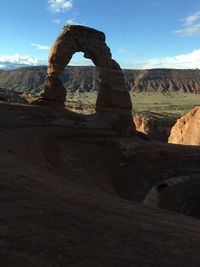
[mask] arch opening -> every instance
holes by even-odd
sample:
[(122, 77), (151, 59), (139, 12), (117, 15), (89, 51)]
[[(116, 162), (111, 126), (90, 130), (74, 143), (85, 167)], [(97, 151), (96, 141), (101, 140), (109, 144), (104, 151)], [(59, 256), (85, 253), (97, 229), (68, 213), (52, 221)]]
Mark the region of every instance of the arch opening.
[(73, 66), (72, 67), (78, 66), (79, 67), (84, 67), (82, 66), (87, 67), (95, 67), (95, 65), (90, 58), (85, 58), (84, 56), (84, 52), (80, 51), (81, 52), (76, 52), (73, 54), (71, 59), (68, 65), (69, 67)]
[(98, 73), (91, 59), (86, 59), (83, 52), (76, 52), (73, 56), (66, 68), (61, 74), (60, 77), (66, 89), (67, 95), (66, 103), (66, 107), (72, 111), (80, 113), (89, 115), (95, 113), (95, 106), (97, 95), (97, 91), (99, 88), (99, 84)]

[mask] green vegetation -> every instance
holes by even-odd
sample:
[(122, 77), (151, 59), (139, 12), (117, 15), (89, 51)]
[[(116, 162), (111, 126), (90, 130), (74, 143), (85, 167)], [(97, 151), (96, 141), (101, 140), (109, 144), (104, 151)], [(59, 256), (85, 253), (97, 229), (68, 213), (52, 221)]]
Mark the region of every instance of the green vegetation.
[(131, 93), (131, 97), (134, 109), (134, 110), (139, 111), (147, 111), (154, 112), (162, 114), (180, 114), (180, 115), (184, 114), (194, 107), (195, 106), (200, 105), (200, 94), (180, 93), (163, 94), (161, 93)]
[(9, 102), (23, 103), (24, 104), (28, 103), (27, 99), (23, 95), (20, 91), (9, 90), (2, 88), (0, 88), (0, 100), (6, 101)]
[(83, 92), (81, 93), (77, 91), (73, 92), (68, 92), (67, 95), (67, 101), (68, 103), (73, 102), (71, 103), (76, 103), (81, 106), (86, 106), (95, 107), (96, 100), (97, 96), (97, 92)]
[[(200, 94), (180, 93), (163, 94), (161, 93), (131, 93), (131, 97), (133, 105), (134, 112), (147, 112), (153, 112), (161, 114), (171, 115), (169, 114), (180, 115), (184, 114), (195, 106), (200, 105)], [(82, 93), (76, 92), (72, 92), (67, 94), (67, 103), (76, 103), (82, 107), (84, 106), (94, 108), (96, 100), (97, 94), (96, 92), (86, 92)]]

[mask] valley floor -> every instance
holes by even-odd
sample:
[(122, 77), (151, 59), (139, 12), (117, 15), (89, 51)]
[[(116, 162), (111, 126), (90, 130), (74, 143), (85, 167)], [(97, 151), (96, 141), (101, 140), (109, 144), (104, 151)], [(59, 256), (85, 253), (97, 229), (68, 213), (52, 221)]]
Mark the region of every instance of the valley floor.
[[(186, 113), (190, 110), (195, 106), (200, 106), (200, 94), (184, 93), (165, 93), (149, 92), (139, 93), (131, 92), (131, 98), (133, 105), (133, 112), (141, 112), (139, 111), (147, 112), (153, 112), (161, 114), (164, 114), (169, 117), (175, 115), (180, 116)], [(71, 104), (78, 107), (86, 107), (85, 110), (89, 112), (95, 107), (96, 98), (97, 94), (96, 92), (87, 92), (83, 93), (75, 92), (70, 92), (67, 94), (67, 98), (66, 105)]]

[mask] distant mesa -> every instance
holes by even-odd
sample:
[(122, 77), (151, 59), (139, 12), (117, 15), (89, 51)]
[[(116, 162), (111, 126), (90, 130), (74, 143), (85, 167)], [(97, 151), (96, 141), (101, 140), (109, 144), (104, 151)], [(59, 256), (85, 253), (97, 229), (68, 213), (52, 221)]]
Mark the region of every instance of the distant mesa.
[(39, 102), (57, 103), (64, 104), (66, 97), (66, 90), (61, 81), (59, 76), (71, 59), (74, 53), (82, 51), (85, 58), (90, 58), (98, 69), (100, 81), (99, 90), (96, 103), (96, 112), (109, 112), (118, 114), (119, 120), (123, 120), (124, 129), (128, 127), (131, 122), (133, 124), (131, 111), (132, 105), (129, 92), (125, 82), (124, 76), (118, 63), (113, 59), (109, 48), (105, 42), (105, 35), (104, 33), (88, 27), (75, 25), (68, 25), (64, 27), (63, 31), (51, 48), (48, 59), (48, 64), (47, 75), (45, 81), (44, 91), (39, 98)]
[[(200, 70), (191, 70), (187, 69), (183, 70), (171, 69), (158, 69), (144, 70), (124, 69), (123, 74), (129, 89), (132, 92), (154, 92), (170, 94), (175, 92), (200, 94)], [(6, 89), (18, 90), (20, 88), (21, 91), (29, 93), (31, 92), (36, 93), (40, 92), (44, 85), (47, 70), (47, 66), (38, 66), (36, 67), (26, 67), (8, 71), (4, 70), (0, 70), (0, 87)], [(65, 69), (61, 72), (60, 78), (67, 91), (72, 92), (76, 91), (81, 92), (98, 91), (100, 83), (98, 69), (92, 66), (71, 66), (67, 65)]]
[(185, 115), (178, 119), (175, 125), (172, 127), (170, 135), (168, 141), (170, 143), (178, 144), (191, 145), (200, 145), (200, 106), (197, 106), (190, 111)]

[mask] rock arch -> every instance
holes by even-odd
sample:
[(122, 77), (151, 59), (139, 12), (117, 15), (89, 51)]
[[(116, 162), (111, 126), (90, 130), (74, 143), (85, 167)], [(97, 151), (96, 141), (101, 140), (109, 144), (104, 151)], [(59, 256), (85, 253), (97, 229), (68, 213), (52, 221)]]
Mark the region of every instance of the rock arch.
[[(119, 65), (112, 57), (110, 50), (105, 41), (106, 38), (104, 33), (95, 29), (78, 25), (66, 25), (61, 33), (52, 46), (49, 54), (48, 61), (47, 78), (46, 76), (44, 91), (39, 100), (60, 103), (64, 104), (66, 97), (66, 90), (59, 78), (60, 73), (64, 70), (65, 66), (69, 63), (74, 53), (79, 52), (83, 52), (85, 58), (91, 59), (99, 71), (100, 85), (96, 103), (96, 112), (108, 112), (115, 113), (129, 119), (129, 124), (132, 119), (132, 115), (131, 113), (132, 105), (129, 92), (125, 82), (124, 76)], [(127, 127), (128, 120), (125, 127)]]

